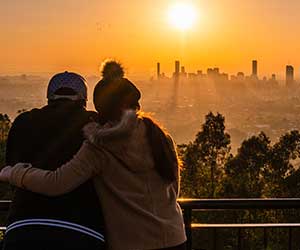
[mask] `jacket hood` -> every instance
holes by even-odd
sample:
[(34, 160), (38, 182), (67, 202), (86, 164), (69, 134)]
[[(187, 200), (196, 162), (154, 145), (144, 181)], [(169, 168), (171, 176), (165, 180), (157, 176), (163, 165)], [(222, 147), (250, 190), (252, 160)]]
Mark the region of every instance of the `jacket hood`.
[(147, 138), (146, 127), (140, 114), (134, 110), (126, 110), (118, 123), (107, 123), (103, 126), (95, 122), (87, 124), (84, 128), (84, 134), (88, 141), (97, 146), (108, 150), (123, 160), (128, 165), (135, 169), (133, 171), (138, 171), (146, 167), (154, 167), (154, 162), (152, 156), (152, 152)]
[(103, 145), (103, 143), (122, 139), (128, 137), (133, 131), (136, 127), (138, 123), (138, 113), (133, 110), (126, 110), (123, 115), (121, 119), (118, 123), (107, 123), (101, 126), (99, 123), (93, 122), (87, 124), (84, 128), (84, 134), (87, 139), (94, 144), (98, 146)]

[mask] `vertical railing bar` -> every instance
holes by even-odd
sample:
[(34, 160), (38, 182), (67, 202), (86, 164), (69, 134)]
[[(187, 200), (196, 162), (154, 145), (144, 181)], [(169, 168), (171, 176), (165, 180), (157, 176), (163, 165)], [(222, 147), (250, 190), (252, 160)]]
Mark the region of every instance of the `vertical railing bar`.
[(290, 227), (288, 231), (290, 232), (288, 232), (289, 236), (289, 245), (288, 249), (291, 250), (292, 250), (292, 227)]
[(268, 244), (268, 239), (267, 228), (266, 227), (263, 229), (264, 233), (264, 249), (267, 250)]
[(184, 217), (185, 227), (187, 239), (187, 250), (192, 250), (192, 209), (190, 208), (184, 208), (184, 214), (183, 212)]
[(217, 237), (217, 228), (213, 228), (213, 250), (217, 250), (217, 246), (216, 242), (217, 238), (216, 235)]
[(238, 250), (242, 250), (242, 228), (238, 228)]

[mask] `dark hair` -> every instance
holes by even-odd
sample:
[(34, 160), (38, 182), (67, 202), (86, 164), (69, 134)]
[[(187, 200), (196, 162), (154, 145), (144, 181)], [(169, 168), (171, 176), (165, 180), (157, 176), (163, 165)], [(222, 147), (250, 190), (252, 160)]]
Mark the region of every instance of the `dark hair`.
[(94, 104), (96, 109), (99, 113), (101, 118), (105, 120), (110, 120), (116, 116), (121, 115), (121, 110), (120, 109), (123, 104), (127, 104), (127, 108), (135, 109), (139, 109), (139, 100), (141, 96), (140, 92), (135, 86), (132, 82), (125, 78), (116, 78), (114, 79), (102, 79), (95, 87), (93, 97)]
[(180, 163), (174, 148), (173, 149), (170, 140), (169, 142), (168, 136), (159, 125), (155, 122), (149, 117), (143, 117), (147, 130), (147, 134), (148, 140), (150, 145), (154, 160), (155, 168), (159, 175), (168, 183), (174, 182), (174, 181), (178, 180), (178, 172), (180, 167)]

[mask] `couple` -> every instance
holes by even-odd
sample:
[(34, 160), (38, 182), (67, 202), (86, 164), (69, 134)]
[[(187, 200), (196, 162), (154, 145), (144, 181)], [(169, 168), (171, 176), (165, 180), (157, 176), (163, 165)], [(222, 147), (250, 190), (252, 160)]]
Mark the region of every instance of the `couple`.
[[(65, 72), (54, 76), (49, 83), (48, 92), (48, 105), (42, 109), (23, 114), (17, 118), (10, 132), (7, 151), (7, 166), (0, 172), (0, 180), (9, 182), (18, 187), (12, 206), (3, 249), (101, 249), (124, 250), (150, 250), (161, 249), (184, 250), (186, 238), (181, 210), (176, 201), (179, 185), (179, 162), (173, 140), (154, 121), (139, 111), (140, 92), (133, 83), (124, 77), (122, 67), (114, 62), (108, 62), (103, 68), (103, 78), (96, 86), (94, 92), (94, 104), (99, 115), (86, 111), (85, 106), (87, 97), (85, 80), (77, 74)], [(85, 141), (81, 146), (83, 139), (82, 130), (83, 126)]]

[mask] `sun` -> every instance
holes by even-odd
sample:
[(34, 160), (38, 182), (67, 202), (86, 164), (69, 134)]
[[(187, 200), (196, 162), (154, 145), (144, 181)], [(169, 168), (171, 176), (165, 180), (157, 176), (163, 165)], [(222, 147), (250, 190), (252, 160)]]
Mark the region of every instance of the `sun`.
[(182, 30), (186, 30), (192, 27), (196, 20), (197, 15), (195, 7), (190, 4), (184, 3), (178, 3), (170, 7), (168, 14), (168, 18), (171, 25), (176, 28)]

